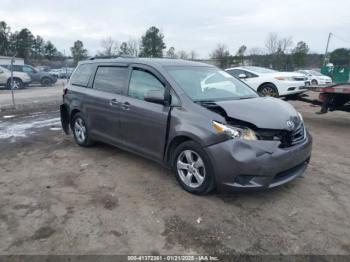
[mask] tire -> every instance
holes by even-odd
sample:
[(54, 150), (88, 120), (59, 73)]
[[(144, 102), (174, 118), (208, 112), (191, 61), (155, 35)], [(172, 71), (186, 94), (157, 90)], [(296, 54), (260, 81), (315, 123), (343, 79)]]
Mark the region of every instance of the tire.
[(44, 86), (52, 86), (53, 82), (50, 78), (46, 77), (44, 77), (41, 81), (41, 85)]
[(93, 145), (94, 144), (93, 140), (90, 137), (89, 130), (85, 120), (82, 114), (80, 113), (75, 113), (71, 122), (71, 126), (76, 143), (80, 146), (85, 147), (89, 147)]
[(211, 163), (209, 158), (206, 153), (200, 145), (195, 142), (191, 141), (186, 141), (178, 146), (172, 154), (173, 158), (172, 164), (175, 174), (177, 180), (181, 187), (185, 190), (193, 194), (202, 195), (208, 194), (215, 188), (215, 184), (214, 171)]
[(259, 86), (258, 93), (262, 96), (279, 97), (279, 93), (275, 85), (271, 84), (263, 84), (260, 88)]
[[(23, 81), (21, 79), (17, 78), (13, 78), (14, 88), (15, 89), (23, 89), (24, 87)], [(11, 79), (9, 79), (7, 83), (7, 89), (11, 89)]]
[(313, 85), (318, 85), (318, 81), (314, 79), (311, 81), (312, 86)]

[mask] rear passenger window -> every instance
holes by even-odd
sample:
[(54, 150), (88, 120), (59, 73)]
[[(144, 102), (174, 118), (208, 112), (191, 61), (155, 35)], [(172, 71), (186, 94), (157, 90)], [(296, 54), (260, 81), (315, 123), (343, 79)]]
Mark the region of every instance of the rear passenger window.
[(91, 74), (92, 74), (94, 65), (92, 64), (81, 64), (76, 70), (72, 76), (70, 82), (73, 85), (81, 86), (86, 87), (88, 84)]
[(126, 67), (120, 67), (100, 66), (102, 67), (98, 67), (95, 78), (93, 86), (93, 88), (99, 90), (112, 93), (120, 94), (122, 91), (126, 84), (128, 73), (128, 68)]
[(130, 81), (128, 94), (129, 96), (137, 99), (144, 100), (144, 97), (147, 92), (152, 90), (159, 90), (164, 91), (164, 87), (162, 83), (153, 75), (150, 73), (146, 71), (140, 70), (133, 70), (132, 73)]

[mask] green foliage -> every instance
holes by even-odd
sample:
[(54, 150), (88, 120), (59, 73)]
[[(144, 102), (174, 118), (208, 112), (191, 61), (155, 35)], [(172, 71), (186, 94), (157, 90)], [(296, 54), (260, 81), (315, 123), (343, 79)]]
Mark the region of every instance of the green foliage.
[(58, 52), (56, 48), (50, 41), (46, 42), (44, 40), (40, 35), (34, 37), (30, 30), (26, 28), (24, 28), (19, 31), (12, 33), (9, 26), (4, 21), (0, 21), (0, 55), (9, 56), (15, 55), (18, 57), (24, 58), (27, 63), (35, 60), (37, 61), (46, 58), (50, 60), (62, 60), (62, 54)]
[(146, 31), (145, 35), (143, 35), (141, 40), (140, 55), (142, 57), (163, 57), (163, 51), (166, 47), (164, 41), (163, 42), (164, 37), (163, 35), (157, 27), (153, 26)]
[(305, 42), (299, 41), (296, 46), (292, 51), (293, 61), (296, 68), (300, 68), (305, 66), (306, 58), (309, 51), (309, 47), (308, 46)]
[(76, 42), (75, 40), (73, 47), (71, 47), (71, 51), (75, 66), (76, 65), (77, 65), (79, 61), (86, 59), (88, 55), (87, 51), (84, 47), (83, 42), (79, 40), (77, 40)]
[(337, 48), (339, 49), (335, 49), (330, 55), (330, 62), (334, 64), (335, 65), (343, 66), (346, 65), (350, 65), (350, 49), (344, 48)]

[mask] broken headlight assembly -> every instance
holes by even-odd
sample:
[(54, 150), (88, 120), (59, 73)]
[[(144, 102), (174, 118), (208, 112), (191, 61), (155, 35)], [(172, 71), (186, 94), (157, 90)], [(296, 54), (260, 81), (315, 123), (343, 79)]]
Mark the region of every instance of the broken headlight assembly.
[(212, 124), (213, 128), (219, 133), (224, 133), (230, 137), (231, 138), (240, 138), (246, 140), (257, 140), (257, 137), (254, 131), (248, 128), (238, 127), (231, 126), (219, 123), (220, 122), (213, 121)]

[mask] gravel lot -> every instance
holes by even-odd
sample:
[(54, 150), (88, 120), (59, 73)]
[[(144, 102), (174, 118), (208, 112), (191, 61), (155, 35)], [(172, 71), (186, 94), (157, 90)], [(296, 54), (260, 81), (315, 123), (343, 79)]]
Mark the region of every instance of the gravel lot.
[(284, 186), (269, 191), (223, 195), (216, 193), (201, 198), (185, 192), (177, 184), (171, 172), (155, 163), (116, 148), (101, 144), (89, 149), (78, 147), (71, 136), (65, 136), (60, 128), (57, 108), (44, 112), (5, 118), (0, 116), (0, 254), (238, 254), (350, 254), (350, 113), (334, 112), (324, 115), (316, 115), (317, 108), (298, 102), (292, 102), (303, 115), (304, 119), (314, 138), (313, 154), (310, 165), (304, 177)]

